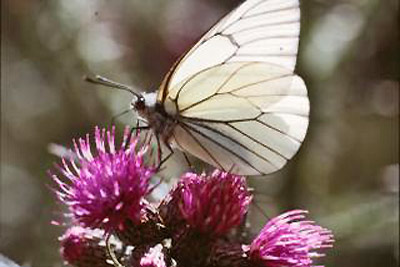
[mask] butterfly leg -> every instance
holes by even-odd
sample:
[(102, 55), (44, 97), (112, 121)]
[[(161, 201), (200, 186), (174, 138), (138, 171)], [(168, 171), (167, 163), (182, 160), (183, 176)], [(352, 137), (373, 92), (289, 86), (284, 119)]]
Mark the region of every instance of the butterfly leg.
[[(147, 126), (138, 126), (138, 123), (137, 126), (131, 128), (129, 133), (128, 140), (130, 140), (133, 135), (136, 137), (139, 135), (139, 131), (142, 130), (149, 130), (150, 128), (150, 127), (146, 125)], [(127, 142), (126, 147), (126, 149), (129, 144), (129, 142)], [(147, 139), (147, 136), (144, 138)]]
[(162, 150), (160, 138), (157, 134), (156, 136), (155, 134), (158, 148), (158, 159), (159, 165), (158, 163), (157, 169), (159, 170), (162, 166), (174, 153), (173, 149), (171, 147), (168, 142), (163, 142), (167, 148), (169, 153), (166, 157), (162, 158)]
[(134, 131), (136, 131), (135, 134), (136, 137), (139, 134), (140, 130), (150, 130), (150, 127), (148, 126), (135, 126), (137, 127), (132, 127), (131, 130), (130, 134), (132, 135)]
[(190, 170), (194, 170), (194, 166), (193, 165), (189, 159), (188, 155), (184, 152), (182, 150), (182, 153), (187, 163)]

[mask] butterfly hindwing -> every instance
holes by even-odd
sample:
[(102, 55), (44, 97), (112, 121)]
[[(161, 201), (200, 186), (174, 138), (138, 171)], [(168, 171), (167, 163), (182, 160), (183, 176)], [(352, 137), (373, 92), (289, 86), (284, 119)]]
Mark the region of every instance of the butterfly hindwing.
[(173, 137), (175, 142), (184, 150), (219, 168), (227, 169), (236, 168), (236, 173), (253, 175), (270, 173), (279, 169), (296, 153), (304, 138), (308, 125), (309, 102), (305, 85), (301, 78), (293, 74), (289, 70), (273, 64), (258, 62), (237, 62), (214, 66), (191, 77), (174, 88), (164, 103), (168, 112), (168, 107), (178, 106), (179, 111), (179, 126), (175, 129)]

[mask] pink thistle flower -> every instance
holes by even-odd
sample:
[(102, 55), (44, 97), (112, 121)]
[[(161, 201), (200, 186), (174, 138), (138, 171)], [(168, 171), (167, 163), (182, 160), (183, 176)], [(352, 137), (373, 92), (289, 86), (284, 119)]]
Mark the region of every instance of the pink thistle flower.
[(182, 215), (179, 207), (182, 202), (182, 196), (181, 192), (184, 187), (184, 183), (180, 182), (175, 185), (159, 204), (158, 209), (161, 219), (167, 233), (174, 238), (177, 238), (186, 231), (187, 226), (186, 221)]
[(185, 219), (189, 226), (198, 231), (204, 233), (213, 234), (219, 236), (225, 234), (233, 228), (240, 224), (248, 210), (252, 197), (247, 189), (244, 177), (216, 170), (210, 175), (203, 174), (200, 176), (193, 173), (189, 173), (185, 174), (177, 187), (180, 191), (180, 199), (179, 208), (183, 218)]
[(84, 228), (78, 227), (73, 227), (68, 229), (66, 233), (59, 239), (61, 242), (61, 247), (60, 251), (63, 258), (67, 263), (73, 263), (79, 260), (85, 253), (86, 248), (85, 239), (85, 235), (84, 237), (85, 232)]
[(122, 231), (118, 230), (114, 232), (118, 238), (126, 245), (130, 245), (136, 247), (145, 244), (148, 246), (151, 245), (156, 244), (168, 237), (163, 224), (162, 220), (159, 215), (158, 210), (149, 203), (144, 203), (147, 205), (143, 209), (141, 221), (140, 225), (136, 225), (128, 221), (124, 223), (124, 228)]
[(70, 264), (75, 266), (84, 267), (90, 267), (95, 266), (102, 267), (102, 266), (106, 267), (110, 266), (107, 262), (107, 258), (108, 258), (105, 246), (99, 244), (103, 241), (100, 237), (95, 235), (90, 229), (86, 229), (78, 226), (74, 226), (66, 230), (64, 235), (59, 238), (61, 245), (61, 250), (60, 248), (61, 255), (64, 260), (66, 264)]
[(256, 263), (261, 266), (270, 267), (279, 267), (283, 266), (292, 267), (313, 267), (311, 258), (325, 256), (314, 250), (328, 248), (332, 247), (333, 237), (331, 231), (314, 224), (313, 221), (304, 220), (305, 216), (308, 212), (301, 210), (294, 210), (289, 212), (284, 213), (279, 216), (272, 219), (266, 224), (260, 233), (253, 241), (250, 246), (249, 256), (252, 262)]
[(140, 246), (136, 246), (131, 253), (130, 257), (125, 266), (140, 267), (167, 267), (171, 266), (171, 259), (169, 256), (168, 249), (162, 244), (160, 243), (153, 246), (149, 245)]
[(167, 265), (165, 261), (165, 257), (163, 251), (163, 246), (160, 244), (156, 246), (151, 248), (150, 248), (148, 252), (141, 258), (140, 263), (140, 267), (167, 267)]
[(69, 183), (62, 182), (57, 175), (52, 174), (53, 178), (60, 187), (56, 193), (59, 199), (68, 206), (74, 220), (82, 226), (92, 228), (102, 228), (107, 232), (117, 229), (123, 229), (124, 222), (128, 220), (135, 224), (139, 224), (144, 204), (143, 199), (150, 191), (149, 185), (150, 179), (156, 172), (156, 168), (153, 163), (145, 163), (146, 156), (151, 157), (151, 153), (147, 153), (149, 149), (149, 143), (139, 145), (139, 137), (130, 135), (128, 126), (125, 130), (122, 143), (118, 150), (115, 145), (115, 126), (111, 131), (101, 130), (96, 126), (95, 135), (96, 154), (92, 154), (90, 147), (89, 133), (85, 140), (80, 138), (77, 143), (73, 139), (75, 158), (70, 158), (68, 163), (63, 157), (62, 165), (57, 168), (68, 179)]

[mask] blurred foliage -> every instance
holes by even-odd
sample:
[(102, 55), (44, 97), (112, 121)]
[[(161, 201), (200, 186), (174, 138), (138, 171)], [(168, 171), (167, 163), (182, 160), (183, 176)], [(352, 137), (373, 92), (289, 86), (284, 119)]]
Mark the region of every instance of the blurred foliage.
[[(95, 125), (109, 125), (112, 116), (128, 108), (130, 100), (125, 93), (93, 86), (80, 79), (84, 74), (97, 73), (147, 91), (155, 90), (164, 75), (177, 57), (186, 50), (219, 18), (238, 4), (240, 0), (150, 0), (87, 0), (6, 0), (2, 3), (1, 84), (1, 186), (0, 252), (21, 264), (44, 267), (62, 266), (58, 253), (57, 237), (63, 229), (50, 225), (50, 221), (61, 217), (61, 210), (48, 187), (51, 183), (46, 173), (56, 158), (48, 153), (48, 143), (69, 145), (71, 139), (91, 131)], [(398, 0), (308, 0), (302, 2), (302, 31), (297, 72), (305, 79), (308, 86), (311, 104), (311, 123), (308, 136), (299, 153), (283, 170), (266, 178), (250, 178), (249, 182), (256, 190), (258, 207), (270, 216), (295, 207), (311, 210), (311, 217), (324, 226), (333, 230), (336, 236), (335, 248), (329, 252), (323, 264), (342, 267), (399, 266), (398, 192), (399, 175), (398, 140), (399, 114), (399, 57)], [(255, 207), (250, 215), (251, 231), (256, 232), (267, 220)], [(117, 118), (120, 125), (134, 122), (134, 115), (130, 114)], [(179, 163), (171, 161), (172, 169), (178, 168)]]

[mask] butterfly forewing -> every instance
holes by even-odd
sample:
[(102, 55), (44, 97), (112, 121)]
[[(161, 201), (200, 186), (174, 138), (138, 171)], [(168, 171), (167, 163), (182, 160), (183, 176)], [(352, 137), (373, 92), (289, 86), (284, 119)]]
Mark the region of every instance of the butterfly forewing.
[(305, 136), (308, 125), (309, 104), (306, 87), (301, 78), (293, 74), (297, 55), (300, 26), (299, 0), (248, 0), (222, 19), (207, 32), (194, 47), (187, 52), (174, 66), (166, 77), (160, 89), (158, 99), (167, 113), (178, 121), (171, 138), (181, 149), (217, 167), (227, 170), (232, 169), (235, 173), (251, 175), (267, 174), (280, 169), (298, 150)]
[(176, 64), (167, 79), (168, 80), (160, 90), (159, 101), (161, 102), (168, 93), (163, 91), (168, 90), (180, 82), (204, 69), (223, 63), (230, 62), (256, 61), (274, 63), (285, 67), (293, 71), (296, 63), (296, 59), (300, 28), (300, 13), (298, 0), (248, 0), (241, 5), (222, 19), (204, 35), (196, 45), (185, 54), (178, 64)]

